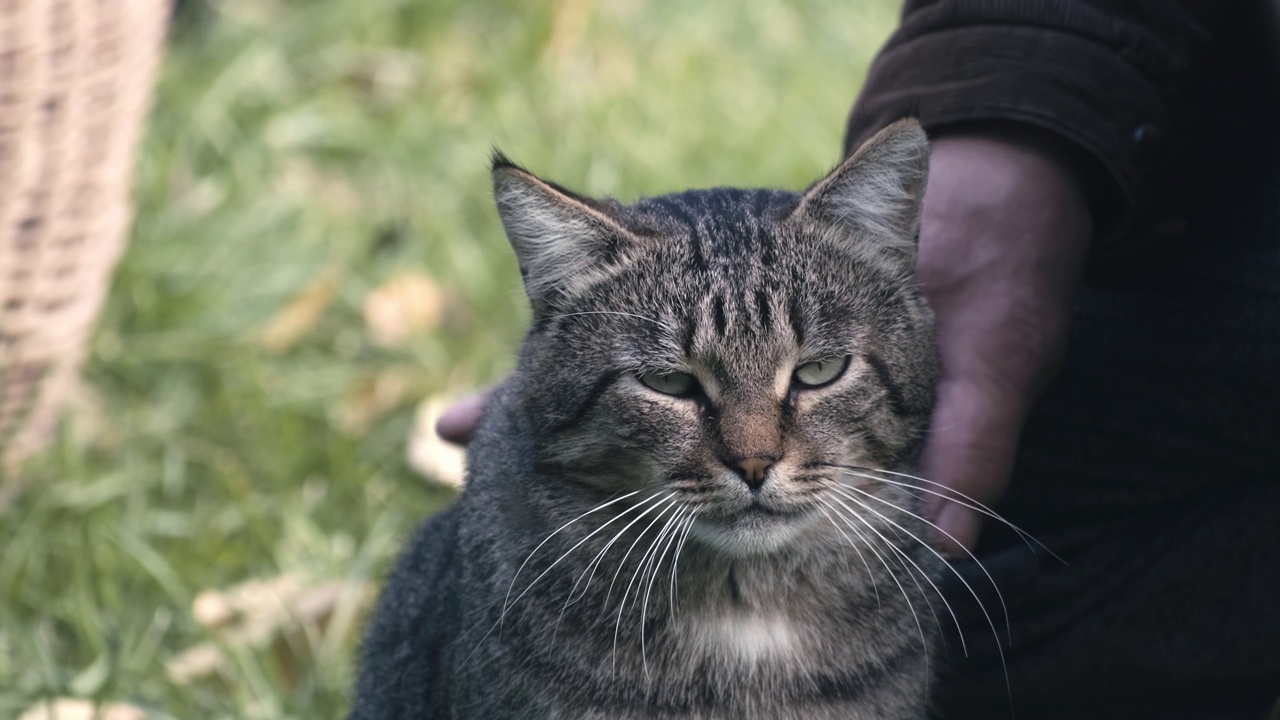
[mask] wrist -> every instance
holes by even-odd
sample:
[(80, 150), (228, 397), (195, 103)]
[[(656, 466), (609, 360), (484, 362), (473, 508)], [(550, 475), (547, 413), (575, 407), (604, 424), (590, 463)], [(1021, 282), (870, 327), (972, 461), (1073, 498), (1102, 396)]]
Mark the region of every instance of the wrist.
[(935, 139), (919, 243), (917, 278), (935, 313), (945, 374), (952, 380), (1003, 387), (1007, 392), (1029, 399), (1052, 373), (1065, 346), (1070, 307), (1090, 246), (1092, 219), (1084, 192), (1068, 165), (1039, 145), (981, 134), (954, 134)]
[(1119, 186), (1100, 161), (1087, 151), (1062, 135), (1040, 126), (1025, 122), (1005, 120), (988, 120), (953, 124), (930, 130), (930, 137), (936, 148), (939, 143), (964, 142), (995, 144), (1033, 156), (1059, 173), (1084, 199), (1095, 235), (1102, 235), (1116, 224), (1124, 211), (1124, 201)]

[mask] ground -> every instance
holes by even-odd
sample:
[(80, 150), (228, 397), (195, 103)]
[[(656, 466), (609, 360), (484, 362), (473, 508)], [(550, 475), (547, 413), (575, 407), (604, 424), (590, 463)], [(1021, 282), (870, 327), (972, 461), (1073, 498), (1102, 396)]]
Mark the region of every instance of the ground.
[(484, 385), (508, 371), (526, 318), (519, 280), (488, 196), (487, 158), (495, 145), (527, 167), (580, 191), (628, 199), (690, 187), (720, 185), (802, 187), (837, 162), (844, 117), (875, 51), (893, 25), (897, 4), (889, 1), (773, 3), (655, 1), (219, 0), (185, 3), (174, 30), (138, 172), (137, 220), (91, 352), (70, 424), (51, 452), (21, 473), (27, 491), (0, 503), (0, 717), (14, 717), (42, 699), (62, 697), (131, 703), (152, 718), (338, 718), (348, 706), (359, 632), (371, 595), (411, 528), (451, 497), (407, 467), (404, 446), (418, 400)]

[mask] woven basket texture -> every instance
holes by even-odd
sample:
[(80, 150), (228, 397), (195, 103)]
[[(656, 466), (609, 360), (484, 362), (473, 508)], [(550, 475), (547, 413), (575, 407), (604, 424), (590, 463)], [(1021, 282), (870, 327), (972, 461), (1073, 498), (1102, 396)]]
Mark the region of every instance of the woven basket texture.
[(75, 384), (92, 327), (109, 287), (111, 272), (123, 249), (131, 215), (130, 199), (135, 150), (148, 108), (169, 11), (169, 0), (0, 0), (0, 467), (14, 463), (41, 447), (56, 424), (62, 403)]

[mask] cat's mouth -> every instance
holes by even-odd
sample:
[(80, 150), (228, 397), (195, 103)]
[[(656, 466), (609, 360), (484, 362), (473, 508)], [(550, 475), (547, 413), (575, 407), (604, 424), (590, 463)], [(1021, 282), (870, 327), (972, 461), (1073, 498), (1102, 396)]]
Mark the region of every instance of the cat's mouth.
[(701, 513), (703, 518), (711, 520), (718, 524), (734, 524), (742, 520), (759, 519), (767, 519), (786, 520), (800, 517), (808, 514), (808, 508), (780, 506), (774, 503), (769, 503), (757, 498), (753, 498), (744, 505), (723, 507)]
[(754, 499), (747, 504), (731, 510), (727, 508), (722, 512), (701, 514), (693, 526), (694, 535), (708, 544), (735, 555), (754, 555), (773, 552), (793, 542), (808, 524), (809, 512), (803, 508), (778, 507)]
[(800, 510), (792, 509), (782, 509), (768, 506), (757, 500), (753, 500), (750, 504), (737, 513), (740, 516), (755, 516), (766, 517), (787, 518), (794, 517), (801, 514)]

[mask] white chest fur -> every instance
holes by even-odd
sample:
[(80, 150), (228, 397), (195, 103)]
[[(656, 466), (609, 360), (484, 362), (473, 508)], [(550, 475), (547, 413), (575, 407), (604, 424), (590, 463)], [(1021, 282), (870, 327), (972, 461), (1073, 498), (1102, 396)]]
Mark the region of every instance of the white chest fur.
[(798, 643), (797, 633), (790, 620), (784, 616), (745, 611), (720, 613), (700, 619), (697, 635), (706, 650), (726, 658), (749, 664), (786, 658), (796, 651)]

